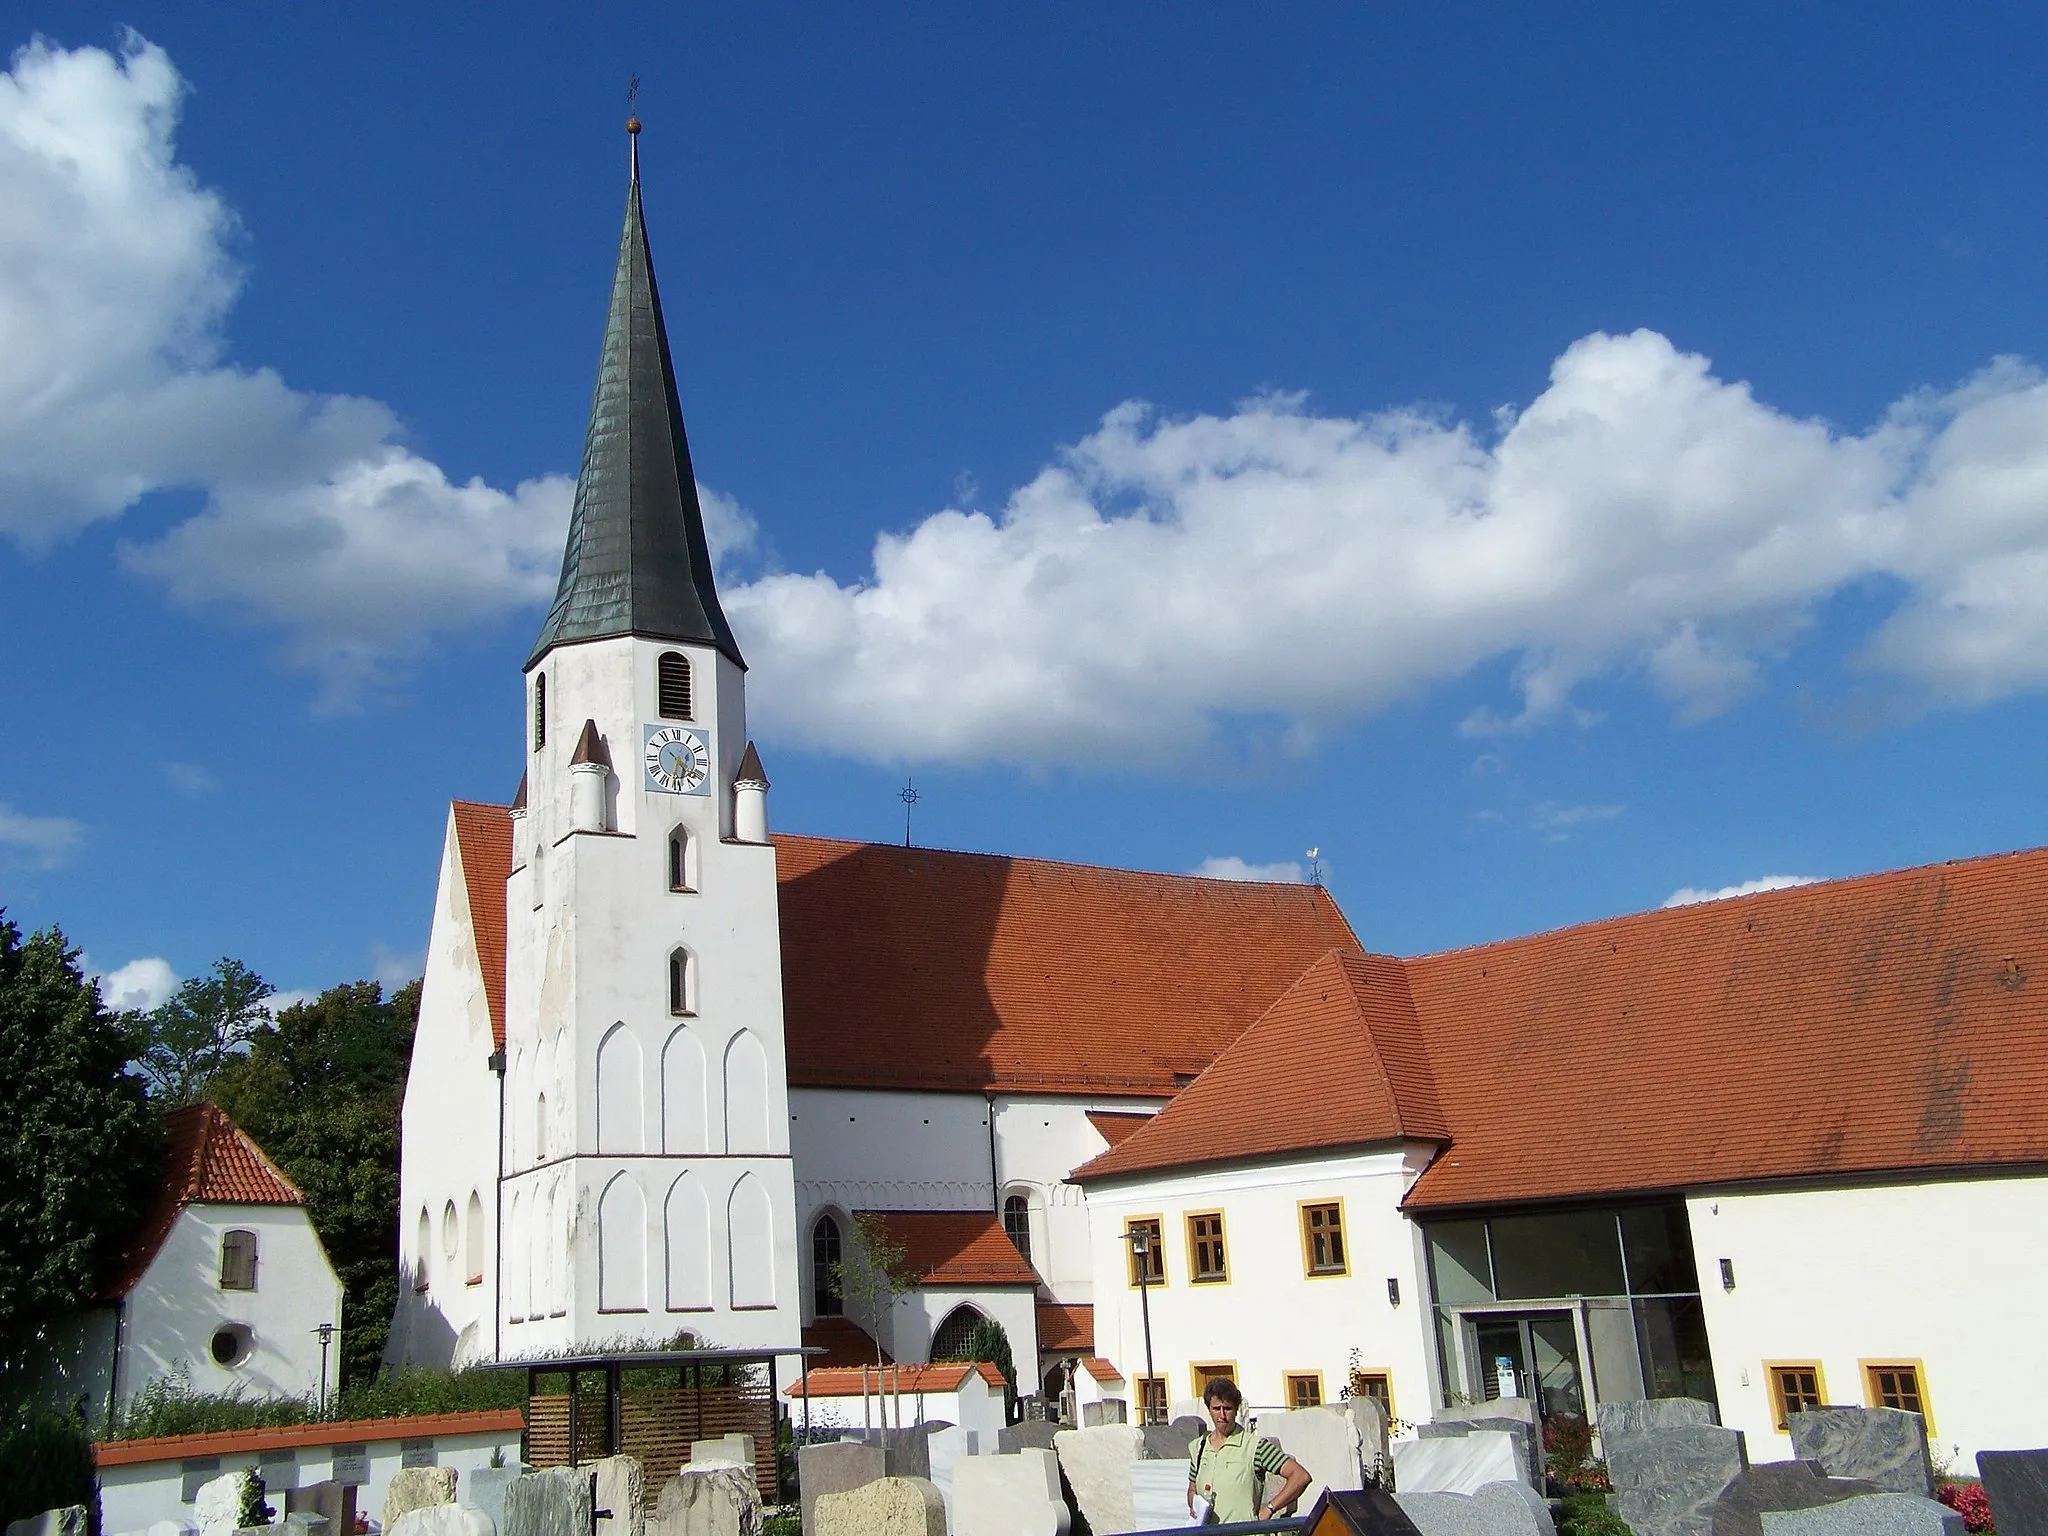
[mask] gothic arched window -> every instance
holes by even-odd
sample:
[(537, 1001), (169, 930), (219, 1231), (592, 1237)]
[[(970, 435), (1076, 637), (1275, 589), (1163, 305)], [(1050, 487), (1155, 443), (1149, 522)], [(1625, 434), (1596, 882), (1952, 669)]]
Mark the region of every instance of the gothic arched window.
[(963, 1304), (955, 1308), (940, 1324), (933, 1336), (929, 1357), (934, 1361), (954, 1361), (968, 1358), (972, 1337), (976, 1327), (987, 1320), (984, 1315), (972, 1306)]
[(473, 1189), (468, 1200), (466, 1231), (466, 1282), (471, 1285), (480, 1285), (483, 1279), (485, 1238), (482, 1206), (479, 1193)]
[(658, 658), (658, 713), (662, 718), (684, 720), (693, 719), (693, 695), (691, 665), (687, 657), (675, 652), (666, 652)]
[(535, 676), (533, 700), (533, 750), (538, 751), (546, 745), (546, 680), (544, 672)]
[(840, 1289), (838, 1269), (842, 1256), (841, 1232), (836, 1220), (828, 1213), (819, 1217), (813, 1228), (813, 1285), (815, 1314), (821, 1317), (843, 1315), (844, 1305)]
[(695, 1013), (695, 978), (693, 960), (687, 949), (679, 947), (672, 951), (669, 960), (669, 994), (670, 1010), (673, 1015), (688, 1016)]
[(1031, 1246), (1028, 1198), (1021, 1194), (1012, 1194), (1004, 1199), (1002, 1215), (1005, 1232), (1027, 1263), (1031, 1262)]
[(687, 892), (696, 889), (696, 861), (694, 844), (686, 828), (679, 825), (671, 831), (668, 844), (668, 888), (674, 892)]
[(424, 1205), (419, 1211), (415, 1237), (415, 1267), (413, 1284), (415, 1292), (425, 1292), (429, 1288), (431, 1231), (430, 1217)]

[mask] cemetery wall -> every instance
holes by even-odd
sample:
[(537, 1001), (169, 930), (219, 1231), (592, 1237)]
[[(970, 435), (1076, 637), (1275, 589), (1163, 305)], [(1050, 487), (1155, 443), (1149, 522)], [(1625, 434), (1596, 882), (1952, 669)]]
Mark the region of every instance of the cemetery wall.
[[(1688, 1202), (1723, 1423), (1746, 1433), (1752, 1462), (1791, 1459), (1791, 1438), (1776, 1429), (1765, 1362), (1816, 1362), (1822, 1367), (1825, 1399), (1834, 1404), (1873, 1405), (1862, 1366), (1871, 1361), (1919, 1361), (1932, 1442), (1967, 1472), (1976, 1450), (2038, 1445), (2048, 1438), (2048, 1405), (2032, 1363), (2048, 1358), (2048, 1309), (2041, 1305), (2040, 1277), (2048, 1267), (2048, 1178), (2039, 1175), (1694, 1197)], [(1730, 1260), (1735, 1288), (1723, 1289), (1720, 1262)]]
[[(320, 1384), (321, 1345), (313, 1330), (323, 1323), (340, 1324), (343, 1289), (302, 1206), (205, 1204), (183, 1207), (151, 1265), (130, 1292), (122, 1321), (121, 1401), (129, 1400), (151, 1379), (181, 1373), (194, 1392), (311, 1396)], [(255, 1290), (224, 1290), (219, 1286), (223, 1234), (235, 1229), (253, 1231), (258, 1239)], [(209, 1350), (215, 1332), (225, 1326), (246, 1330), (247, 1353), (229, 1365), (217, 1364)], [(107, 1384), (103, 1359), (95, 1383), (77, 1388), (91, 1393), (96, 1406), (105, 1403)], [(337, 1331), (328, 1355), (330, 1386), (338, 1383), (340, 1335)]]
[[(1433, 1150), (1418, 1144), (1207, 1170), (1176, 1170), (1091, 1184), (1089, 1203), (1094, 1260), (1096, 1349), (1134, 1379), (1144, 1370), (1145, 1350), (1139, 1292), (1129, 1282), (1122, 1234), (1130, 1217), (1159, 1217), (1166, 1251), (1165, 1279), (1149, 1286), (1153, 1358), (1172, 1402), (1197, 1395), (1190, 1368), (1194, 1363), (1235, 1362), (1237, 1382), (1252, 1405), (1282, 1405), (1288, 1372), (1321, 1372), (1324, 1401), (1338, 1399), (1354, 1348), (1362, 1367), (1391, 1374), (1396, 1414), (1412, 1421), (1430, 1416), (1429, 1299), (1415, 1228), (1400, 1212), (1399, 1202)], [(1305, 1272), (1299, 1205), (1304, 1202), (1341, 1201), (1348, 1274), (1311, 1277)], [(1228, 1283), (1191, 1284), (1187, 1215), (1224, 1213)], [(1388, 1278), (1398, 1281), (1399, 1304), (1389, 1300)]]
[[(400, 1292), (387, 1354), (435, 1369), (495, 1355), (497, 1176), (498, 1080), (486, 1063), (496, 1044), (452, 809), (439, 880), (401, 1125)], [(447, 1254), (440, 1228), (450, 1201), (457, 1211), (455, 1252)], [(481, 1205), (481, 1231), (471, 1231), (470, 1195)], [(413, 1284), (424, 1255), (428, 1285), (423, 1292)], [(481, 1282), (469, 1284), (471, 1256), (480, 1259)], [(421, 1215), (426, 1214), (426, 1241), (421, 1241)]]
[[(975, 1430), (991, 1448), (1005, 1423), (1005, 1403), (1001, 1389), (991, 1389), (978, 1374), (969, 1374), (956, 1391), (902, 1391), (899, 1397), (874, 1386), (864, 1401), (857, 1389), (848, 1395), (819, 1394), (811, 1398), (809, 1412), (813, 1432), (831, 1428), (856, 1430), (894, 1426), (898, 1412), (905, 1427), (921, 1423), (947, 1423)], [(785, 1389), (786, 1409), (793, 1424), (800, 1426), (804, 1419), (804, 1402)]]
[(264, 1477), (270, 1503), (282, 1510), (281, 1491), (333, 1480), (357, 1483), (357, 1511), (377, 1519), (393, 1476), (405, 1465), (438, 1465), (457, 1469), (459, 1499), (464, 1479), (499, 1455), (506, 1464), (518, 1463), (523, 1416), (516, 1410), (307, 1425), (252, 1431), (232, 1431), (96, 1444), (103, 1530), (110, 1536), (144, 1532), (157, 1521), (195, 1522), (193, 1495), (204, 1481), (249, 1467)]

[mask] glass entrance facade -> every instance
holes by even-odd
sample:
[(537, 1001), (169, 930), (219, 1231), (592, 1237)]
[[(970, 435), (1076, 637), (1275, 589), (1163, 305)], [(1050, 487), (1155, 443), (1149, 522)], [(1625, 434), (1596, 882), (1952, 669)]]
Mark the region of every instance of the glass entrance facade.
[(1525, 1213), (1424, 1223), (1442, 1374), (1448, 1389), (1478, 1401), (1506, 1394), (1536, 1397), (1545, 1413), (1583, 1415), (1593, 1402), (1684, 1396), (1716, 1401), (1687, 1212), (1682, 1202)]

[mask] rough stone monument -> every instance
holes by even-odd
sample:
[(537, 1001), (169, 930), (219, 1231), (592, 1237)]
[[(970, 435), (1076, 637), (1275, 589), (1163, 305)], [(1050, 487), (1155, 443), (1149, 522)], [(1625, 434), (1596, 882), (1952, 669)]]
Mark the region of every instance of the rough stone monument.
[(1525, 1459), (1513, 1436), (1504, 1431), (1476, 1431), (1462, 1435), (1449, 1435), (1392, 1443), (1395, 1486), (1400, 1492), (1474, 1494), (1485, 1485), (1501, 1481), (1524, 1481)]
[(1303, 1509), (1325, 1490), (1356, 1491), (1363, 1487), (1358, 1429), (1348, 1413), (1313, 1407), (1260, 1417), (1258, 1435), (1275, 1440), (1310, 1473), (1312, 1481), (1304, 1496)]
[(580, 1471), (596, 1474), (595, 1505), (597, 1525), (596, 1536), (645, 1536), (645, 1479), (642, 1464), (630, 1455), (615, 1455), (584, 1463)]
[(1884, 1408), (1824, 1407), (1790, 1415), (1789, 1426), (1796, 1457), (1818, 1463), (1828, 1476), (1869, 1480), (1887, 1491), (1931, 1500), (1935, 1484), (1924, 1422), (1919, 1414)]
[(408, 1512), (386, 1530), (385, 1536), (497, 1536), (494, 1524), (486, 1513), (475, 1506), (456, 1504), (424, 1506)]
[(883, 1478), (844, 1492), (819, 1495), (815, 1506), (816, 1536), (946, 1536), (945, 1508), (937, 1489), (927, 1480), (911, 1478)]
[(1386, 1407), (1375, 1398), (1361, 1395), (1346, 1400), (1339, 1406), (1351, 1416), (1360, 1438), (1361, 1460), (1367, 1472), (1380, 1476), (1391, 1466), (1389, 1447), (1389, 1425)]
[(1115, 1424), (1060, 1431), (1055, 1435), (1055, 1448), (1061, 1469), (1091, 1530), (1100, 1536), (1135, 1530), (1129, 1466), (1143, 1458), (1143, 1438), (1137, 1426)]
[(86, 1507), (82, 1505), (73, 1505), (49, 1510), (11, 1522), (6, 1528), (6, 1536), (86, 1536), (89, 1524)]
[(1124, 1399), (1117, 1398), (1106, 1398), (1083, 1405), (1083, 1427), (1094, 1427), (1128, 1422), (1127, 1405)]
[(1713, 1507), (1726, 1488), (1747, 1468), (1746, 1441), (1740, 1432), (1712, 1425), (1693, 1424), (1623, 1435), (1607, 1454), (1607, 1466), (1613, 1490), (1608, 1505), (1639, 1536), (1711, 1536)]
[(752, 1468), (713, 1466), (702, 1468), (686, 1467), (663, 1484), (654, 1514), (647, 1521), (647, 1536), (758, 1536), (763, 1512)]
[(957, 1461), (951, 1507), (954, 1536), (1067, 1536), (1071, 1517), (1061, 1490), (1058, 1465), (1054, 1452), (1044, 1449), (1028, 1449), (1008, 1455), (965, 1457)]
[(499, 1536), (579, 1536), (592, 1530), (593, 1516), (591, 1482), (587, 1469), (555, 1468), (514, 1479), (505, 1488), (505, 1520)]
[[(497, 1531), (503, 1533), (505, 1526), (505, 1490), (512, 1480), (533, 1469), (522, 1464), (508, 1467), (485, 1467), (468, 1472), (464, 1480), (465, 1501), (485, 1512), (492, 1520)], [(344, 1531), (348, 1527), (336, 1527)]]
[(1761, 1515), (1765, 1536), (1965, 1536), (1963, 1516), (1930, 1498), (1894, 1493), (1879, 1493), (1802, 1510), (1780, 1512), (1766, 1511)]
[(452, 1467), (404, 1467), (394, 1475), (388, 1487), (382, 1513), (382, 1527), (387, 1532), (406, 1514), (416, 1509), (455, 1503), (457, 1473)]
[(1423, 1536), (1556, 1536), (1555, 1526), (1545, 1500), (1524, 1483), (1516, 1480), (1485, 1484), (1472, 1494), (1395, 1492), (1394, 1498)]
[(803, 1536), (816, 1536), (815, 1509), (817, 1499), (822, 1495), (844, 1493), (882, 1479), (886, 1474), (886, 1457), (882, 1447), (855, 1440), (804, 1446), (798, 1452)]
[(1808, 1508), (1883, 1491), (1867, 1481), (1825, 1478), (1811, 1462), (1793, 1461), (1756, 1465), (1739, 1474), (1720, 1495), (1711, 1512), (1711, 1536), (1762, 1536), (1761, 1514)]
[(1999, 1536), (2048, 1536), (2048, 1449), (1978, 1452), (1977, 1462)]
[(246, 1471), (239, 1469), (208, 1480), (197, 1489), (194, 1501), (194, 1514), (201, 1536), (228, 1536), (240, 1526), (240, 1512)]

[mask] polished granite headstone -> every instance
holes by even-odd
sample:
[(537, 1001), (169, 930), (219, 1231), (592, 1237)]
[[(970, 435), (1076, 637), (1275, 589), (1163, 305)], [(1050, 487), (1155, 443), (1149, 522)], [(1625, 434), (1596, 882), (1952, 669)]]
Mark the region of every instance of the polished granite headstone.
[(1930, 1498), (1894, 1493), (1879, 1493), (1803, 1510), (1762, 1513), (1764, 1536), (1965, 1536), (1963, 1516)]
[(1746, 1445), (1742, 1433), (1717, 1426), (1696, 1424), (1624, 1435), (1609, 1451), (1606, 1464), (1613, 1490), (1608, 1506), (1629, 1525), (1635, 1536), (1710, 1536), (1714, 1506), (1726, 1488), (1747, 1468)]
[(1546, 1501), (1531, 1488), (1516, 1480), (1484, 1485), (1472, 1494), (1396, 1492), (1394, 1497), (1423, 1536), (1555, 1536), (1555, 1526)]
[(1977, 1463), (1991, 1507), (1998, 1536), (2048, 1536), (2048, 1449), (1978, 1452)]
[(1865, 1479), (1890, 1492), (1932, 1499), (1935, 1484), (1924, 1422), (1919, 1414), (1884, 1408), (1824, 1407), (1790, 1415), (1789, 1426), (1796, 1457), (1819, 1463), (1828, 1476)]
[(1826, 1478), (1815, 1463), (1793, 1461), (1755, 1465), (1737, 1476), (1723, 1492), (1712, 1510), (1712, 1536), (1762, 1536), (1761, 1513), (1804, 1509), (1885, 1491), (1864, 1480)]
[(593, 1526), (592, 1478), (586, 1469), (556, 1468), (516, 1478), (505, 1487), (505, 1518), (499, 1536), (589, 1536)]

